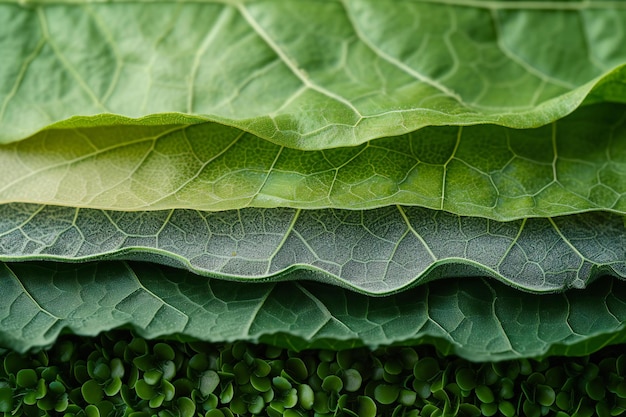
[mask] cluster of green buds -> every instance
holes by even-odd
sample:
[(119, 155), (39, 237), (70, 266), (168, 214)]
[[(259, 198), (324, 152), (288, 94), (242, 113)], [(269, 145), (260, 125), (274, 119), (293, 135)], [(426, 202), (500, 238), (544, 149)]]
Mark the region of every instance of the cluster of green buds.
[(259, 415), (273, 417), (372, 417), (507, 416), (605, 417), (626, 414), (626, 356), (613, 349), (583, 358), (553, 358), (536, 361), (526, 359), (492, 363), (474, 363), (454, 357), (440, 355), (429, 347), (389, 347), (373, 351), (363, 348), (342, 351), (316, 350), (297, 352), (275, 347), (240, 342), (217, 345), (202, 342), (148, 341), (119, 330), (94, 338), (66, 337), (49, 349), (26, 355), (4, 350), (1, 355), (3, 366), (0, 372), (0, 411), (4, 416), (169, 417), (226, 417)]

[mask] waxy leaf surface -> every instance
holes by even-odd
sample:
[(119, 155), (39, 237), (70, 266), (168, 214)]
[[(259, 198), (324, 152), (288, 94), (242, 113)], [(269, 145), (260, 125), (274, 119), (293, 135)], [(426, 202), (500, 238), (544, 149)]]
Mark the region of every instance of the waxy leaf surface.
[(392, 206), (367, 211), (347, 210), (244, 209), (215, 212), (180, 210), (144, 212), (120, 212), (22, 204), (0, 205), (0, 260), (56, 260), (70, 262), (103, 259), (135, 259), (181, 266), (202, 275), (247, 282), (288, 279), (285, 273), (295, 269), (306, 270), (299, 277), (322, 281), (372, 295), (388, 294), (438, 278), (471, 275), (490, 276), (520, 289), (535, 292), (554, 292), (585, 285), (603, 273), (626, 278), (625, 239), (626, 227), (622, 216), (605, 213), (589, 213), (551, 218), (532, 218), (509, 222), (501, 222), (475, 217), (462, 217), (444, 212), (414, 207)]

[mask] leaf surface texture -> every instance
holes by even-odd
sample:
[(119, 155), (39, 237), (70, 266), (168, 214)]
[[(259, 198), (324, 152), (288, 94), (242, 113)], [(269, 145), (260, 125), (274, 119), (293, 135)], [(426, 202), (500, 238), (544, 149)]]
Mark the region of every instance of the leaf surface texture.
[[(585, 355), (610, 343), (625, 341), (624, 324), (626, 320), (626, 283), (606, 279), (585, 290), (536, 297), (492, 281), (478, 278), (430, 283), (420, 288), (383, 298), (374, 298), (301, 280), (253, 285), (201, 279), (188, 272), (141, 263), (100, 262), (75, 265), (48, 263), (0, 264), (0, 289), (6, 302), (0, 303), (0, 344), (21, 351), (51, 344), (61, 332), (89, 335), (121, 326), (130, 327), (144, 337), (155, 338), (174, 335), (213, 342), (242, 340), (270, 343), (298, 350), (309, 348), (345, 349), (357, 346), (375, 346), (393, 344), (435, 343), (443, 352), (454, 353), (475, 361), (489, 361), (549, 355)], [(588, 319), (593, 310), (593, 320)]]
[(0, 80), (0, 143), (22, 139), (49, 127), (84, 127), (131, 124), (163, 125), (214, 121), (235, 126), (290, 148), (313, 149), (355, 145), (374, 138), (403, 134), (428, 125), (460, 125), (492, 123), (519, 128), (537, 127), (556, 120), (577, 108), (586, 99), (624, 99), (616, 90), (624, 90), (625, 37), (626, 9), (621, 1), (506, 2), (502, 1), (447, 2), (374, 0), (346, 1), (277, 0), (206, 2), (54, 2), (34, 0), (26, 3), (0, 2), (0, 50), (4, 51)]
[(250, 209), (210, 212), (183, 210), (144, 212), (118, 212), (50, 206), (11, 204), (0, 206), (0, 259), (7, 261), (24, 260), (57, 260), (71, 262), (100, 259), (136, 259), (180, 266), (202, 275), (247, 282), (286, 279), (285, 273), (294, 269), (308, 270), (309, 278), (373, 295), (388, 294), (441, 277), (477, 275), (492, 277), (524, 290), (535, 292), (556, 292), (572, 287), (582, 287), (603, 273), (626, 278), (624, 226), (623, 217), (606, 213), (589, 213), (551, 218), (534, 218), (508, 222), (500, 222), (474, 217), (461, 217), (444, 212), (413, 207), (393, 206), (367, 211), (338, 210)]
[(529, 217), (546, 217), (600, 209), (626, 214), (626, 106), (606, 105), (587, 106), (562, 120), (537, 129), (519, 130), (489, 125), (462, 127), (430, 127), (403, 136), (374, 140), (360, 146), (307, 152), (286, 148), (234, 128), (212, 123), (184, 126), (133, 127), (125, 129), (123, 140), (119, 135), (119, 127), (49, 130), (24, 141), (0, 147), (0, 202), (16, 201), (115, 210), (147, 210), (181, 208), (216, 211), (249, 207), (339, 208), (366, 209), (396, 204), (413, 205), (444, 210), (465, 216), (478, 216), (501, 220)]

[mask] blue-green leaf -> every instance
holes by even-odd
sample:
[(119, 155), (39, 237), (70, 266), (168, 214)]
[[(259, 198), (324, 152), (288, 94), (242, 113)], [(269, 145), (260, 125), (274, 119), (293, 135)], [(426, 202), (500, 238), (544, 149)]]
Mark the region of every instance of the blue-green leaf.
[[(584, 355), (610, 343), (626, 342), (626, 282), (604, 279), (583, 291), (571, 290), (564, 293), (539, 296), (522, 292), (491, 280), (471, 278), (433, 282), (411, 290), (381, 298), (375, 298), (306, 281), (248, 284), (201, 279), (188, 272), (143, 263), (105, 262), (74, 265), (48, 262), (3, 264), (0, 270), (0, 290), (6, 302), (0, 303), (0, 345), (20, 351), (51, 344), (62, 331), (91, 336), (111, 328), (130, 327), (143, 337), (154, 338), (174, 335), (213, 342), (244, 340), (269, 343), (298, 350), (313, 347), (339, 350), (362, 345), (374, 347), (379, 345), (433, 343), (444, 352), (457, 354), (472, 360), (493, 360), (551, 355)], [(294, 279), (299, 279), (299, 272), (293, 272)]]

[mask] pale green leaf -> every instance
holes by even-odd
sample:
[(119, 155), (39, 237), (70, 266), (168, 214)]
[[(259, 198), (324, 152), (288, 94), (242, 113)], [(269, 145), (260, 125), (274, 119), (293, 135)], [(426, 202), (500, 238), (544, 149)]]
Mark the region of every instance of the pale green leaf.
[(367, 211), (345, 210), (246, 209), (217, 212), (182, 210), (139, 212), (120, 212), (20, 204), (0, 205), (0, 260), (57, 260), (69, 262), (102, 259), (136, 259), (181, 266), (202, 275), (247, 282), (287, 280), (286, 272), (296, 269), (306, 270), (299, 277), (308, 277), (372, 295), (388, 294), (441, 277), (468, 276), (489, 276), (521, 289), (534, 292), (552, 292), (586, 285), (602, 273), (626, 278), (625, 240), (626, 230), (622, 216), (599, 212), (550, 218), (532, 218), (509, 222), (501, 222), (475, 217), (461, 217), (445, 212), (413, 207), (391, 206)]
[(152, 339), (173, 336), (217, 342), (243, 340), (269, 343), (297, 350), (308, 348), (328, 348), (337, 350), (364, 345), (374, 347), (379, 345), (433, 343), (443, 351), (479, 361), (551, 355), (582, 355), (590, 353), (608, 344), (626, 342), (626, 283), (605, 279), (582, 291), (572, 290), (562, 294), (538, 296), (521, 292), (493, 281), (476, 278), (440, 281), (385, 298), (374, 298), (301, 280), (295, 271), (295, 281), (252, 285), (199, 278), (187, 272), (140, 263), (101, 262), (76, 265), (48, 263), (0, 264), (0, 289), (4, 302), (0, 304), (0, 345), (19, 351), (52, 344), (61, 332), (90, 335), (122, 326), (132, 328), (141, 336)]
[(358, 144), (377, 137), (402, 134), (430, 125), (494, 123), (514, 127), (536, 127), (553, 121), (573, 111), (586, 98), (624, 101), (624, 70), (619, 67), (626, 62), (626, 8), (621, 1), (518, 2), (514, 1), (419, 1), (367, 0), (349, 1), (269, 0), (186, 2), (158, 1), (93, 2), (89, 1), (0, 1), (0, 48), (3, 64), (0, 68), (0, 142), (17, 141), (49, 127), (84, 127), (132, 124), (164, 125), (213, 121), (235, 126), (282, 145), (304, 149), (317, 149)]
[(554, 216), (592, 210), (607, 210), (626, 214), (626, 106), (595, 105), (582, 108), (569, 117), (537, 129), (519, 130), (489, 125), (462, 127), (429, 127), (404, 136), (374, 140), (356, 147), (311, 151), (300, 151), (281, 147), (235, 128), (212, 123), (191, 126), (127, 127), (121, 140), (118, 127), (47, 131), (27, 140), (0, 147), (0, 202), (27, 202), (118, 210), (147, 210), (181, 208), (205, 210), (224, 210), (251, 207), (338, 208), (363, 209), (395, 204), (416, 205), (465, 215), (507, 220), (518, 218)]

